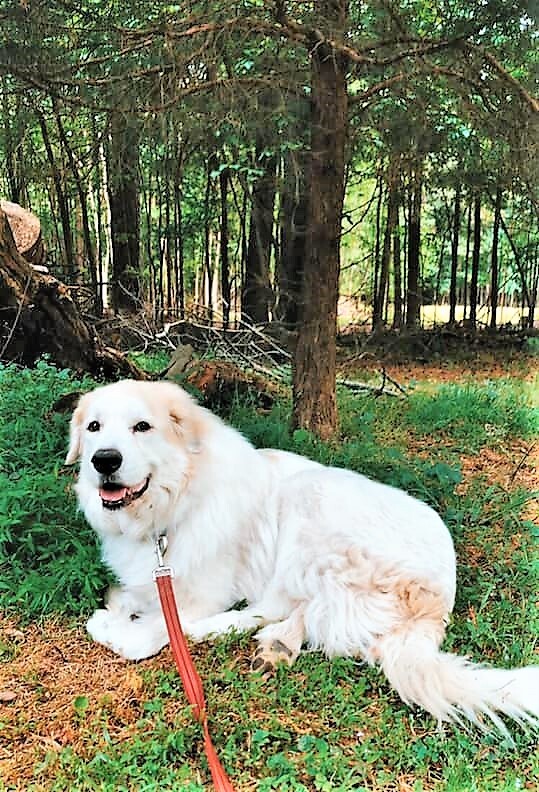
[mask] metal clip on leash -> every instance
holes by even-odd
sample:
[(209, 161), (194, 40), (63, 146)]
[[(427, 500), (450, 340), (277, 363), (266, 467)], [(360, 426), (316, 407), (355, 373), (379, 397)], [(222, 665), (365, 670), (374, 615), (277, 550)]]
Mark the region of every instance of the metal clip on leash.
[(166, 534), (160, 534), (155, 541), (155, 551), (157, 558), (158, 566), (153, 571), (153, 577), (154, 581), (163, 576), (173, 578), (174, 576), (174, 569), (170, 566), (166, 566), (164, 562), (164, 557), (168, 548), (168, 539)]
[(217, 792), (235, 792), (221, 764), (211, 740), (207, 721), (206, 704), (202, 684), (191, 657), (180, 622), (173, 587), (171, 582), (174, 575), (172, 567), (165, 565), (164, 560), (168, 545), (166, 534), (162, 534), (155, 540), (155, 549), (158, 565), (153, 572), (153, 577), (156, 583), (174, 660), (182, 681), (187, 698), (193, 709), (193, 714), (202, 726), (204, 738), (204, 747), (214, 786)]

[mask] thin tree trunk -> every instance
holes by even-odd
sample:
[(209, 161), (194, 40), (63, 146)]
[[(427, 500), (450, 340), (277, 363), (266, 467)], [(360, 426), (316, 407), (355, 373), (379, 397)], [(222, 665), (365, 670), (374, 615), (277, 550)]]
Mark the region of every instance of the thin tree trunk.
[(23, 201), (23, 195), (24, 175), (21, 166), (25, 158), (21, 156), (22, 138), (14, 124), (18, 117), (17, 109), (12, 114), (8, 85), (8, 77), (2, 76), (2, 117), (4, 129), (4, 147), (7, 181), (10, 200), (21, 205)]
[(121, 113), (114, 113), (111, 120), (108, 187), (111, 216), (112, 255), (112, 307), (115, 312), (136, 312), (140, 306), (140, 269), (139, 258), (140, 254), (139, 175), (138, 150), (139, 144), (139, 132), (137, 122)]
[(81, 215), (82, 232), (93, 293), (94, 310), (99, 317), (102, 313), (102, 304), (100, 292), (98, 285), (98, 277), (94, 247), (91, 234), (85, 187), (69, 141), (64, 128), (57, 101), (53, 99), (53, 110), (60, 141), (65, 152), (76, 187)]
[[(206, 178), (206, 182), (204, 206), (204, 215), (205, 219), (204, 234), (204, 259), (203, 270), (204, 276), (202, 280), (207, 282), (207, 300), (206, 305), (208, 309), (208, 317), (211, 325), (213, 322), (213, 310), (212, 297), (213, 277), (211, 255), (211, 244), (212, 240), (211, 231), (211, 208), (210, 204), (211, 194), (211, 174), (216, 165), (215, 156), (209, 157)], [(202, 293), (205, 299), (206, 292), (202, 287)]]
[(301, 286), (306, 248), (306, 228), (308, 213), (308, 200), (307, 187), (309, 178), (308, 171), (308, 159), (304, 152), (288, 152), (284, 161), (284, 184), (280, 211), (281, 247), (277, 277), (278, 287), (278, 297), (275, 316), (291, 330), (296, 328), (299, 320), (299, 305), (301, 297)]
[[(348, 108), (345, 66), (324, 41), (311, 49), (311, 154), (308, 228), (303, 287), (302, 312), (294, 358), (293, 387), (293, 426), (304, 428), (324, 438), (329, 438), (336, 432), (338, 420), (335, 387), (336, 369), (336, 343), (338, 290), (340, 263), (340, 239), (344, 193), (345, 153)], [(342, 38), (347, 18), (347, 4), (345, 0), (323, 0), (319, 5), (319, 13), (331, 29), (333, 38)]]
[(223, 169), (220, 173), (220, 199), (221, 203), (220, 244), (220, 263), (221, 285), (221, 292), (223, 307), (223, 327), (227, 330), (229, 326), (231, 294), (230, 283), (230, 271), (228, 246), (229, 242), (228, 219), (228, 189), (229, 175), (227, 169)]
[(471, 269), (470, 294), (470, 309), (469, 322), (472, 328), (476, 328), (477, 320), (478, 286), (480, 259), (481, 229), (481, 196), (479, 192), (474, 197), (473, 213), (474, 217), (473, 230), (473, 243)]
[(452, 234), (451, 259), (450, 286), (449, 303), (450, 301), (449, 324), (455, 324), (456, 320), (457, 288), (458, 256), (459, 239), (461, 218), (460, 201), (460, 185), (457, 185), (455, 191)]
[(393, 237), (393, 264), (394, 286), (394, 305), (393, 328), (397, 329), (402, 327), (403, 321), (402, 286), (401, 255), (400, 230), (399, 227), (399, 210), (400, 196), (397, 194), (397, 201), (395, 209), (396, 219)]
[(176, 247), (178, 275), (177, 295), (180, 319), (185, 319), (185, 273), (184, 250), (183, 226), (182, 198), (180, 177), (178, 173), (175, 183), (174, 191), (175, 193), (176, 219), (176, 234), (177, 240)]
[(391, 244), (393, 235), (397, 220), (397, 171), (396, 162), (392, 161), (389, 166), (387, 180), (387, 213), (380, 267), (380, 272), (377, 298), (375, 302), (375, 310), (373, 313), (373, 326), (375, 329), (382, 326), (384, 323), (383, 317), (389, 290), (389, 274), (391, 251)]
[(66, 275), (69, 282), (75, 282), (79, 279), (75, 267), (75, 261), (68, 200), (64, 191), (61, 174), (56, 162), (51, 143), (45, 118), (41, 111), (35, 110), (42, 136), (53, 179), (60, 217), (62, 232), (64, 262)]
[(421, 234), (422, 166), (418, 162), (413, 170), (411, 179), (410, 210), (408, 222), (408, 265), (406, 327), (417, 327), (420, 322), (421, 299), (420, 278), (420, 252)]
[(491, 303), (490, 326), (491, 330), (495, 330), (497, 323), (497, 316), (499, 284), (499, 261), (498, 256), (500, 223), (502, 200), (502, 190), (499, 186), (496, 191), (493, 232), (491, 256), (491, 292), (490, 299)]
[(373, 329), (376, 324), (376, 318), (380, 312), (378, 307), (379, 291), (380, 258), (381, 242), (381, 218), (383, 199), (383, 182), (380, 174), (377, 179), (377, 184), (378, 196), (376, 208), (375, 237), (374, 262), (373, 275), (372, 295), (373, 307)]
[[(273, 300), (271, 290), (269, 272), (273, 233), (273, 224), (277, 160), (272, 157), (266, 160), (265, 173), (255, 182), (252, 192), (252, 204), (245, 273), (242, 295), (242, 320), (259, 324), (269, 322), (269, 307)], [(257, 162), (264, 147), (264, 140), (258, 140), (256, 148), (256, 156)]]
[(472, 225), (472, 204), (470, 203), (468, 207), (467, 216), (466, 246), (465, 259), (464, 282), (463, 307), (463, 322), (466, 321), (468, 302), (468, 281), (471, 245)]

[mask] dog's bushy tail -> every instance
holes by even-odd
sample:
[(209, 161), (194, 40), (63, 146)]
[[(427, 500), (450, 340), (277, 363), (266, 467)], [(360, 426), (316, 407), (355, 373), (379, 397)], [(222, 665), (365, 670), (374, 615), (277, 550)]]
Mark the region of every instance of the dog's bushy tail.
[(484, 730), (488, 728), (490, 722), (503, 733), (508, 733), (500, 714), (517, 721), (521, 725), (539, 729), (539, 665), (512, 670), (490, 668), (475, 664), (457, 655), (441, 652), (438, 648), (436, 629), (427, 622), (408, 622), (405, 628), (383, 637), (377, 647), (382, 668), (391, 684), (406, 703), (415, 703), (429, 712), (439, 721), (455, 721), (461, 723), (466, 718)]

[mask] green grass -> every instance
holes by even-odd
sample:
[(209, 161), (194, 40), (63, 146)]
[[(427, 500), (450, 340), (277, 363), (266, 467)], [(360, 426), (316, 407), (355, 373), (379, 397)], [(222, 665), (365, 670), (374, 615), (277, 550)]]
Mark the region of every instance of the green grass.
[[(441, 735), (430, 717), (405, 706), (387, 685), (380, 672), (349, 659), (328, 660), (315, 653), (302, 655), (292, 669), (282, 669), (267, 683), (249, 674), (250, 637), (236, 635), (196, 650), (196, 660), (208, 698), (212, 734), (223, 761), (238, 790), (311, 792), (317, 790), (388, 792), (401, 789), (453, 792), (503, 792), (539, 786), (539, 761), (532, 738), (512, 728), (516, 744), (472, 731), (449, 728)], [(537, 435), (537, 412), (524, 385), (506, 380), (498, 390), (492, 383), (418, 390), (406, 401), (340, 394), (341, 439), (323, 444), (305, 432), (288, 433), (290, 405), (281, 402), (267, 415), (248, 404), (236, 402), (225, 416), (256, 444), (294, 450), (326, 463), (349, 467), (405, 489), (436, 506), (443, 515), (455, 539), (459, 560), (459, 588), (454, 617), (444, 648), (499, 664), (518, 665), (536, 659), (539, 616), (535, 605), (539, 580), (537, 556), (538, 527), (520, 516), (530, 492), (507, 492), (489, 481), (474, 480), (462, 497), (454, 492), (461, 475), (455, 460), (485, 444), (496, 445), (511, 437)], [(0, 450), (0, 608), (27, 621), (63, 613), (67, 630), (100, 602), (109, 577), (99, 561), (97, 543), (76, 509), (72, 470), (63, 467), (69, 416), (52, 411), (60, 395), (93, 386), (42, 362), (33, 372), (13, 366), (0, 368)], [(47, 749), (36, 760), (33, 782), (17, 788), (29, 792), (186, 790), (196, 792), (209, 788), (198, 728), (192, 721), (176, 673), (164, 663), (136, 666), (145, 683), (132, 733), (116, 743), (114, 707), (105, 701), (96, 701), (94, 691), (81, 688), (73, 704), (73, 721), (85, 739), (84, 753), (70, 747)], [(19, 650), (6, 638), (0, 642), (0, 675)], [(420, 459), (408, 452), (410, 441), (425, 450)], [(0, 729), (10, 712), (5, 706), (0, 711)]]
[(71, 490), (74, 470), (62, 467), (67, 447), (68, 416), (53, 411), (54, 402), (64, 394), (92, 387), (90, 380), (83, 382), (73, 379), (67, 371), (57, 371), (45, 363), (41, 363), (32, 371), (14, 366), (0, 368), (0, 402), (2, 406), (0, 422), (0, 608), (5, 612), (15, 612), (26, 619), (49, 613), (82, 614), (93, 609), (105, 586), (108, 577), (100, 562), (96, 538), (77, 511), (75, 498)]
[(445, 436), (456, 442), (460, 448), (469, 453), (477, 451), (483, 445), (494, 445), (501, 440), (516, 436), (525, 438), (537, 435), (539, 428), (539, 406), (535, 407), (531, 405), (531, 395), (525, 384), (517, 384), (513, 381), (499, 380), (480, 384), (444, 385), (438, 388), (435, 394), (415, 393), (404, 415), (405, 424), (414, 428), (417, 434), (431, 440), (438, 440)]

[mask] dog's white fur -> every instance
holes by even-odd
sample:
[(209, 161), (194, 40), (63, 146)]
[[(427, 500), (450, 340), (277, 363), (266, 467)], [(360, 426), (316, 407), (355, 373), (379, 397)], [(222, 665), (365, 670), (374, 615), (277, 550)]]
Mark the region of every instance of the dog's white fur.
[[(430, 507), (399, 490), (345, 470), (325, 467), (295, 454), (273, 450), (259, 450), (173, 384), (124, 381), (96, 389), (82, 397), (72, 419), (68, 464), (81, 457), (80, 476), (76, 488), (81, 508), (102, 541), (103, 557), (121, 584), (109, 593), (107, 605), (94, 613), (87, 624), (91, 637), (128, 659), (141, 659), (157, 653), (168, 641), (152, 577), (155, 538), (166, 531), (169, 543), (166, 560), (175, 570), (175, 589), (184, 631), (197, 642), (235, 630), (255, 629), (262, 661), (284, 659), (292, 663), (304, 644), (330, 655), (357, 656), (379, 665), (404, 701), (420, 705), (440, 721), (467, 718), (477, 723), (487, 716), (500, 728), (504, 728), (496, 712), (537, 726), (539, 722), (539, 666), (508, 671), (485, 668), (439, 650), (455, 595), (455, 555), (450, 534), (441, 519)], [(136, 487), (149, 476), (148, 490), (138, 499), (115, 511), (104, 509), (99, 492), (101, 480), (91, 461), (96, 450), (113, 448), (122, 453), (122, 465), (115, 475), (127, 487)], [(133, 431), (140, 420), (151, 424), (150, 431)], [(230, 608), (245, 599), (248, 607), (240, 610)]]

